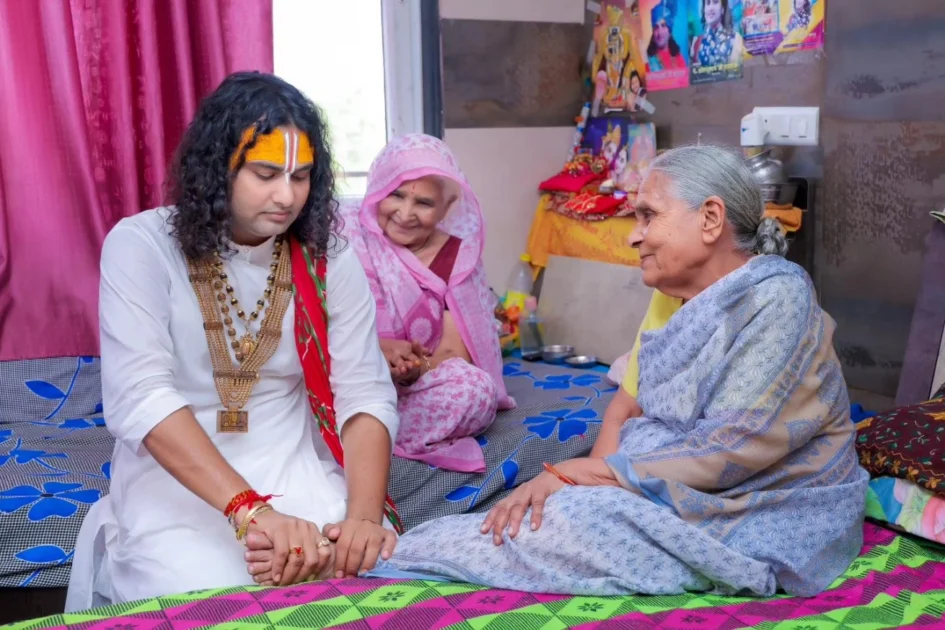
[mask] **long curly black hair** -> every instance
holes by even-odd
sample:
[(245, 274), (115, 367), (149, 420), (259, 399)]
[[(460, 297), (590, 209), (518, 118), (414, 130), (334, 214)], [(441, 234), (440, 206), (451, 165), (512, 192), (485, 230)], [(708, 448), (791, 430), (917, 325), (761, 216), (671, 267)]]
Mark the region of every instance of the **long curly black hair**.
[[(194, 118), (186, 130), (172, 164), (167, 184), (167, 204), (176, 206), (169, 219), (173, 232), (186, 256), (199, 260), (214, 253), (227, 251), (231, 230), (230, 197), (233, 179), (245, 161), (245, 152), (255, 144), (257, 136), (267, 134), (279, 126), (292, 125), (308, 135), (315, 152), (315, 163), (310, 172), (311, 184), (308, 199), (289, 231), (318, 256), (326, 255), (338, 226), (337, 203), (334, 199), (333, 163), (326, 137), (326, 127), (319, 109), (297, 89), (276, 76), (257, 72), (238, 72), (227, 77), (214, 92), (202, 101)], [(255, 124), (255, 135), (241, 154), (235, 169), (231, 170), (230, 162), (245, 130)]]

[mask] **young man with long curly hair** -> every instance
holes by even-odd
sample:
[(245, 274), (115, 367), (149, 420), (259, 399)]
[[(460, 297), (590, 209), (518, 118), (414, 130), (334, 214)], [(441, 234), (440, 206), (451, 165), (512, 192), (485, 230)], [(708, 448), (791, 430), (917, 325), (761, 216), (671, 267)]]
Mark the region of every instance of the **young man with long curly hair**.
[[(228, 77), (200, 106), (178, 149), (169, 183), (169, 205), (122, 220), (108, 235), (102, 252), (100, 309), (103, 400), (107, 427), (115, 437), (111, 494), (94, 506), (83, 525), (77, 546), (67, 609), (74, 610), (198, 589), (257, 583), (282, 585), (369, 569), (393, 551), (399, 520), (386, 494), (392, 443), (398, 430), (397, 397), (375, 328), (375, 304), (357, 255), (338, 237), (331, 155), (321, 114), (297, 89), (270, 74), (240, 73)], [(245, 546), (248, 537), (272, 547), (268, 562), (253, 562)]]

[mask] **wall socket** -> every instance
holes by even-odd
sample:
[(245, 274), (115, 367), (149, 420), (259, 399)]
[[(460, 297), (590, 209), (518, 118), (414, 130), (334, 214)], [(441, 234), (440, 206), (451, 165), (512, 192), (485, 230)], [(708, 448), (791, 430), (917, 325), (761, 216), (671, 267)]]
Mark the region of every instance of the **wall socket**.
[(770, 145), (777, 146), (817, 146), (819, 142), (819, 107), (755, 107), (753, 111), (742, 119), (741, 130), (741, 145), (747, 147)]

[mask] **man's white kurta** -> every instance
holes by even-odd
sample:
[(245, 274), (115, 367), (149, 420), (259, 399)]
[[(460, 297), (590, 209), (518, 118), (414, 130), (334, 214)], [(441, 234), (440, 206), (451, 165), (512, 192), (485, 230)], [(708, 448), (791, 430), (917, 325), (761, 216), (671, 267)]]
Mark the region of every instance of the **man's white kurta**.
[[(80, 530), (66, 610), (80, 610), (109, 601), (116, 603), (199, 589), (251, 584), (241, 546), (223, 515), (194, 495), (167, 473), (141, 444), (146, 435), (172, 412), (188, 405), (223, 456), (260, 493), (281, 495), (271, 501), (275, 509), (322, 525), (345, 518), (346, 479), (319, 434), (309, 407), (294, 337), (294, 303), (285, 314), (279, 348), (263, 368), (245, 409), (249, 415), (248, 434), (221, 434), (216, 431), (217, 411), (223, 409), (213, 381), (211, 362), (200, 309), (188, 277), (185, 260), (167, 221), (168, 209), (156, 209), (123, 220), (108, 234), (102, 252), (100, 308), (103, 404), (107, 428), (117, 438), (112, 461), (111, 493), (93, 507)], [(353, 415), (364, 412), (377, 418), (388, 428), (392, 443), (397, 434), (396, 392), (376, 335), (374, 300), (356, 254), (341, 243), (329, 257), (326, 274), (331, 382), (339, 428)], [(240, 304), (252, 310), (265, 290), (275, 241), (271, 240), (257, 247), (241, 247), (224, 266)], [(243, 336), (242, 321), (236, 320), (234, 328)]]

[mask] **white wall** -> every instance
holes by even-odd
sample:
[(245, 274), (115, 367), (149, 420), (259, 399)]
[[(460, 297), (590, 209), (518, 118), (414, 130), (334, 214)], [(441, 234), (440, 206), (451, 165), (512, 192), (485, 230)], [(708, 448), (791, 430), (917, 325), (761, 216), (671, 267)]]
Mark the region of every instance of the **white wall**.
[[(487, 226), (485, 265), (489, 282), (499, 294), (503, 293), (510, 272), (519, 255), (524, 251), (531, 222), (538, 200), (537, 186), (540, 182), (556, 173), (563, 167), (575, 128), (569, 126), (548, 128), (501, 128), (445, 129), (445, 138), (470, 181), (481, 203)], [(464, 19), (580, 23), (584, 20), (585, 0), (440, 0), (441, 19)]]
[(514, 262), (525, 250), (527, 238), (539, 197), (537, 188), (539, 183), (558, 172), (564, 164), (573, 134), (573, 128), (496, 128), (492, 129), (446, 129), (445, 140), (453, 151), (479, 200), (485, 217), (487, 232), (484, 256), (486, 272), (490, 283), (501, 296)]

